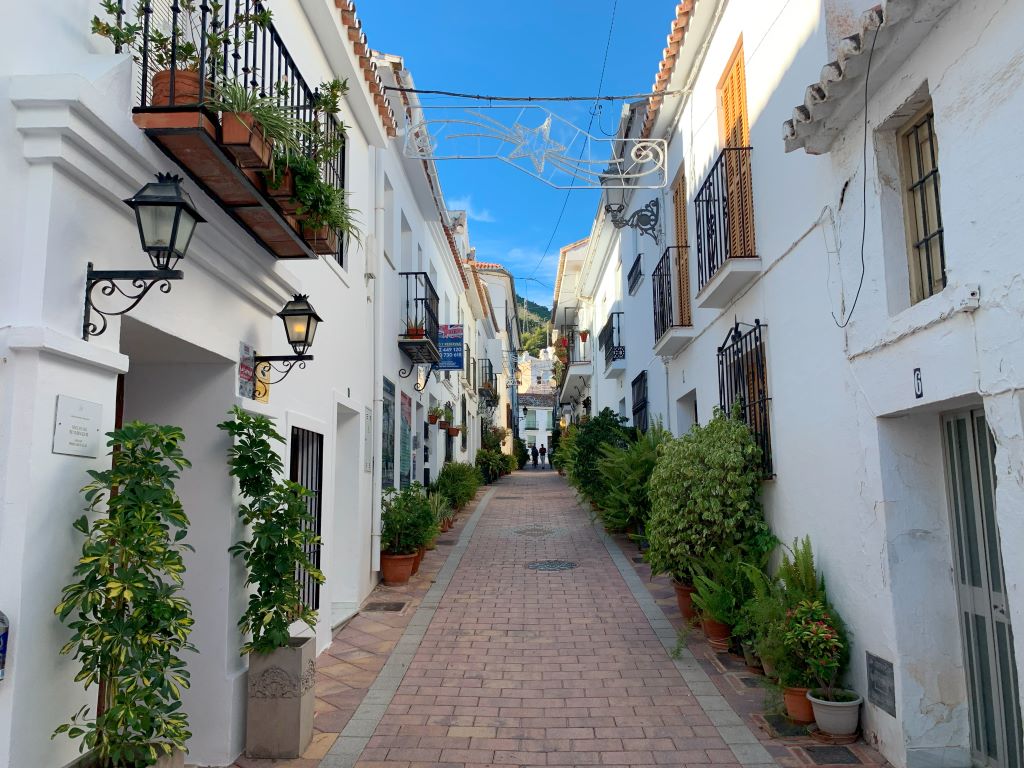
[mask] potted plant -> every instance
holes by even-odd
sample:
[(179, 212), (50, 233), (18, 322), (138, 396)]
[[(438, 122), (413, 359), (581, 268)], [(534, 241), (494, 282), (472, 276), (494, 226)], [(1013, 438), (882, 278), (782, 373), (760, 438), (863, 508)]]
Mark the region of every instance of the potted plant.
[(308, 124), (299, 118), (294, 109), (283, 103), (282, 93), (263, 97), (254, 89), (236, 80), (229, 80), (215, 85), (206, 107), (222, 113), (220, 142), (241, 168), (271, 169), (279, 162), (283, 163), (282, 174), (291, 172), (287, 170), (289, 158), (300, 151), (302, 137), (308, 132)]
[(406, 584), (412, 574), (417, 556), (429, 537), (431, 531), (424, 521), (432, 512), (419, 483), (404, 489), (386, 488), (382, 496), (381, 573), (385, 585), (392, 586)]
[[(153, 73), (150, 103), (154, 106), (199, 105), (212, 90), (209, 82), (201, 84), (199, 75), (204, 51), (206, 56), (205, 71), (211, 73), (218, 71), (226, 51), (234, 50), (253, 41), (257, 29), (265, 29), (271, 22), (271, 12), (265, 9), (252, 13), (235, 12), (225, 24), (225, 3), (220, 0), (211, 0), (205, 8), (195, 0), (184, 0), (179, 3), (175, 27), (167, 31), (160, 30), (154, 21), (146, 18), (150, 3), (136, 2), (134, 11), (126, 13), (120, 0), (101, 0), (100, 6), (107, 19), (94, 16), (91, 23), (92, 33), (112, 41), (117, 51), (129, 50), (137, 64), (141, 63), (143, 55), (149, 55), (148, 66)], [(214, 19), (218, 22), (203, 25), (204, 13), (208, 13), (207, 20)], [(143, 38), (148, 27), (148, 39)]]
[(695, 566), (693, 578), (694, 591), (692, 597), (693, 603), (699, 614), (705, 635), (713, 649), (719, 653), (729, 652), (733, 627), (739, 620), (743, 597), (743, 566), (738, 549), (726, 553), (706, 558), (703, 563)]
[(447, 432), (449, 436), (454, 437), (458, 436), (462, 428), (461, 426), (457, 425), (449, 425), (447, 428)]
[(812, 706), (814, 719), (819, 729), (829, 735), (841, 736), (852, 735), (857, 731), (859, 720), (859, 709), (862, 699), (856, 692), (843, 689), (836, 684), (848, 660), (848, 648), (842, 626), (836, 614), (819, 600), (803, 600), (787, 613), (787, 629), (784, 639), (786, 647), (799, 661), (807, 671), (808, 678), (817, 684), (804, 694)]
[(229, 474), (237, 479), (241, 501), (238, 513), (249, 535), (229, 548), (230, 553), (244, 562), (247, 574), (245, 585), (252, 587), (248, 604), (237, 626), (248, 639), (241, 647), (241, 654), (248, 654), (248, 700), (246, 718), (246, 754), (252, 758), (294, 758), (302, 754), (312, 740), (315, 664), (315, 636), (291, 637), (290, 626), (300, 621), (314, 631), (318, 614), (303, 599), (303, 583), (307, 577), (320, 584), (325, 579), (308, 554), (320, 544), (308, 503), (311, 492), (299, 484), (283, 479), (283, 463), (273, 444), (285, 442), (269, 417), (249, 413), (236, 406), (230, 412), (231, 418), (217, 425), (235, 440), (228, 450)]
[(55, 615), (73, 631), (61, 652), (81, 664), (76, 680), (100, 687), (95, 716), (85, 706), (55, 731), (81, 741), (81, 751), (91, 750), (82, 764), (97, 768), (182, 767), (186, 742), (190, 736), (187, 714), (181, 710), (180, 692), (190, 684), (182, 653), (195, 650), (189, 640), (193, 622), (190, 603), (181, 594), (184, 570), (182, 553), (191, 547), (184, 542), (189, 522), (174, 488), (181, 470), (190, 466), (179, 447), (185, 436), (179, 427), (154, 425), (135, 421), (107, 434), (112, 459), (110, 469), (88, 471), (92, 481), (83, 488), (87, 511), (72, 524), (85, 538), (72, 583), (64, 587)]
[(579, 331), (579, 335), (581, 342), (586, 343), (589, 337), (589, 330), (584, 329)]
[(437, 424), (439, 420), (444, 416), (444, 409), (439, 406), (433, 406), (428, 409), (427, 415), (428, 423), (432, 425)]
[(434, 523), (434, 529), (432, 534), (428, 539), (426, 545), (426, 550), (432, 550), (436, 548), (436, 540), (439, 533), (447, 530), (447, 522), (451, 515), (451, 506), (446, 496), (435, 491), (429, 497), (431, 511)]
[(421, 321), (418, 319), (408, 319), (406, 326), (405, 337), (413, 339), (421, 339), (425, 337), (425, 328)]

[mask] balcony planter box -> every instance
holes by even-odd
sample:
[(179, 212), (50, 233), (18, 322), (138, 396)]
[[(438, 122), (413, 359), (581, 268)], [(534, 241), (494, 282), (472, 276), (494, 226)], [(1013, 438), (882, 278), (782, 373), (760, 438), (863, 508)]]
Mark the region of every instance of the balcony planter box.
[(806, 697), (811, 704), (815, 721), (819, 730), (826, 734), (833, 736), (849, 736), (855, 734), (858, 729), (859, 721), (859, 710), (863, 698), (855, 692), (843, 690), (835, 691), (847, 701), (830, 701), (819, 698), (814, 694), (821, 694), (820, 690), (815, 689), (807, 692)]
[(405, 336), (411, 339), (421, 339), (425, 337), (425, 330), (423, 326), (407, 325)]
[(439, 419), (438, 424), (439, 428), (444, 430), (448, 428), (448, 422), (443, 419)]
[(294, 176), (290, 168), (285, 168), (278, 179), (276, 187), (272, 183), (272, 177), (268, 174), (265, 179), (265, 187), (267, 195), (279, 210), (288, 215), (293, 215), (297, 213), (300, 205), (295, 196)]
[(459, 435), (460, 429), (459, 427), (454, 427), (448, 426), (447, 431), (448, 435), (454, 437)]
[(718, 653), (727, 653), (729, 649), (731, 641), (731, 626), (706, 616), (702, 620), (702, 627), (705, 635), (713, 650)]
[(311, 743), (313, 732), (316, 638), (292, 638), (289, 645), (266, 654), (249, 653), (248, 694), (246, 721), (246, 755), (253, 758), (298, 758)]
[[(152, 768), (184, 768), (184, 752), (176, 750), (173, 754), (160, 757)], [(94, 752), (90, 751), (63, 767), (65, 768), (95, 768), (99, 765), (98, 758)]]
[(338, 241), (336, 233), (325, 226), (317, 228), (310, 227), (306, 222), (301, 222), (301, 233), (306, 242), (315, 253), (322, 255), (328, 255), (337, 253), (338, 249)]
[[(156, 107), (171, 106), (198, 105), (200, 101), (200, 80), (198, 71), (192, 70), (178, 70), (164, 69), (153, 74), (152, 85), (151, 105)], [(174, 73), (174, 99), (172, 104), (170, 95), (172, 72)], [(204, 90), (207, 95), (211, 92), (212, 84), (208, 81)]]
[(264, 135), (263, 130), (250, 113), (223, 113), (221, 121), (221, 144), (232, 156), (240, 168), (249, 168), (268, 169), (272, 158), (272, 144)]
[(381, 561), (381, 575), (385, 586), (397, 586), (407, 584), (412, 574), (413, 563), (416, 556), (415, 553), (405, 555), (382, 553), (380, 557)]
[(793, 722), (801, 724), (809, 724), (814, 722), (814, 714), (811, 703), (807, 697), (808, 689), (803, 687), (788, 687), (783, 688), (783, 696), (788, 718)]

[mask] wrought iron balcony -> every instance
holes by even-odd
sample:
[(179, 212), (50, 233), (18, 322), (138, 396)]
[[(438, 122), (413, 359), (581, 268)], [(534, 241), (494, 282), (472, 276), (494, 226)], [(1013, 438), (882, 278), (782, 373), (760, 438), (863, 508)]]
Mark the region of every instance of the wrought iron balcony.
[(643, 253), (638, 253), (628, 273), (627, 278), (628, 292), (631, 296), (636, 290), (643, 278), (642, 259)]
[(621, 337), (621, 319), (624, 312), (618, 311), (610, 314), (599, 336), (599, 346), (604, 350), (605, 364), (607, 369), (614, 361), (625, 360), (626, 350)]
[[(653, 308), (655, 355), (674, 355), (690, 343), (695, 336), (689, 304), (688, 251), (687, 246), (673, 246), (666, 249), (652, 274)], [(677, 274), (673, 275), (673, 264)]]
[[(279, 258), (311, 258), (326, 254), (344, 264), (344, 233), (304, 226), (298, 211), (293, 178), (285, 169), (279, 186), (270, 190), (262, 172), (268, 170), (275, 148), (247, 113), (228, 116), (217, 113), (215, 95), (238, 88), (260, 98), (269, 99), (286, 113), (308, 125), (318, 125), (320, 141), (304, 138), (298, 159), (317, 169), (323, 182), (339, 191), (344, 191), (345, 151), (326, 157), (317, 149), (335, 141), (343, 143), (343, 125), (317, 107), (320, 94), (304, 78), (270, 18), (265, 0), (226, 2), (214, 12), (215, 4), (159, 0), (137, 3), (118, 0), (114, 27), (139, 26), (133, 50), (141, 74), (134, 120), (166, 154), (176, 161), (215, 201), (273, 255)], [(228, 130), (242, 138), (229, 138)]]
[(438, 324), (438, 296), (426, 272), (402, 272), (398, 274), (405, 280), (403, 324), (398, 341), (400, 350), (406, 354), (413, 363), (429, 364), (438, 362), (441, 358), (438, 344), (439, 329)]
[(751, 177), (751, 147), (734, 148), (730, 147), (722, 150), (695, 197), (696, 244), (698, 267), (698, 291), (702, 290), (715, 275), (732, 259), (756, 258), (753, 213), (753, 197)]
[(558, 342), (566, 356), (566, 365), (588, 362), (590, 361), (590, 337), (588, 332), (579, 330), (577, 325), (562, 325), (560, 329), (560, 338)]
[(498, 402), (497, 379), (491, 360), (485, 358), (478, 361), (479, 367), (479, 374), (477, 378), (479, 396), (493, 403)]

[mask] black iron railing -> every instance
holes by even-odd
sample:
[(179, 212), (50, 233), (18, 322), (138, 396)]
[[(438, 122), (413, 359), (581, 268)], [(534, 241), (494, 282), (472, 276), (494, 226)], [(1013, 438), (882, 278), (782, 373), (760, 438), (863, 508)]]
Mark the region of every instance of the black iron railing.
[(762, 466), (766, 478), (773, 475), (769, 413), (771, 399), (768, 394), (765, 351), (762, 332), (765, 326), (757, 320), (744, 332), (739, 322), (735, 323), (717, 353), (720, 396), (720, 407), (727, 413), (731, 413), (734, 406), (738, 408), (740, 417), (748, 426), (762, 452)]
[[(323, 438), (322, 434), (292, 426), (290, 450), (289, 478), (311, 492), (304, 500), (308, 515), (307, 519), (302, 523), (302, 527), (319, 536), (322, 529)], [(319, 608), (320, 586), (318, 580), (304, 568), (299, 568), (296, 573), (299, 583), (302, 604), (313, 609)], [(304, 551), (310, 562), (318, 569), (321, 564), (321, 546), (319, 542), (305, 544)]]
[(576, 363), (589, 362), (590, 358), (589, 352), (590, 338), (587, 332), (585, 340), (577, 325), (563, 325), (560, 330), (560, 338), (558, 343), (563, 347), (567, 357), (567, 366)]
[[(207, 0), (186, 3), (182, 0), (147, 0), (137, 4), (119, 0), (118, 25), (139, 24), (138, 61), (141, 71), (137, 111), (166, 112), (207, 109), (215, 88), (235, 83), (262, 97), (269, 97), (307, 124), (319, 121), (326, 143), (332, 143), (345, 130), (335, 116), (321, 114), (316, 107), (319, 94), (303, 77), (269, 16), (266, 3), (261, 0), (225, 0), (217, 13)], [(320, 162), (321, 179), (339, 190), (345, 190), (345, 152), (339, 153)], [(339, 251), (334, 257), (343, 264), (343, 237), (339, 237)], [(304, 148), (308, 157), (313, 153), (308, 139)]]
[(642, 280), (643, 275), (642, 264), (642, 259), (643, 253), (638, 253), (628, 273), (627, 277), (628, 293), (633, 294)]
[(398, 274), (405, 279), (404, 310), (402, 318), (404, 325), (400, 331), (400, 335), (403, 339), (412, 340), (425, 339), (433, 342), (434, 346), (438, 346), (438, 296), (427, 273), (423, 272), (402, 272)]
[(599, 345), (604, 351), (606, 367), (616, 360), (625, 359), (626, 351), (621, 335), (621, 320), (623, 312), (611, 312), (599, 336)]
[(675, 323), (674, 322), (671, 257), (670, 250), (667, 249), (659, 261), (652, 274), (654, 330), (655, 341), (659, 340)]
[(497, 390), (497, 381), (492, 362), (490, 359), (485, 358), (478, 361), (479, 366), (478, 387), (478, 393), (482, 396), (497, 401), (498, 397)]
[(648, 397), (647, 374), (646, 369), (632, 380), (631, 386), (632, 394), (632, 408), (633, 426), (645, 433), (648, 428)]
[(751, 147), (734, 148), (730, 147), (722, 150), (695, 197), (696, 242), (698, 267), (698, 292), (719, 271), (729, 258), (750, 258), (756, 256), (753, 215), (753, 201), (751, 177)]

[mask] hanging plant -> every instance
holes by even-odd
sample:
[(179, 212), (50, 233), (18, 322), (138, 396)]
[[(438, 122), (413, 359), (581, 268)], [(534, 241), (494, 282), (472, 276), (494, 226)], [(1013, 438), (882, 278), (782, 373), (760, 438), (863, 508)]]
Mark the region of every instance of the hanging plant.
[(180, 595), (184, 570), (182, 552), (192, 547), (184, 543), (189, 522), (174, 487), (181, 470), (190, 466), (179, 447), (185, 436), (179, 427), (132, 422), (108, 434), (112, 468), (88, 471), (92, 481), (83, 488), (87, 513), (75, 520), (72, 527), (85, 536), (73, 583), (65, 587), (55, 613), (74, 633), (60, 653), (72, 657), (81, 665), (76, 681), (99, 686), (101, 693), (94, 718), (86, 705), (55, 731), (81, 741), (81, 750), (93, 749), (99, 768), (134, 768), (155, 765), (161, 758), (183, 749), (190, 736), (187, 716), (181, 709), (181, 689), (189, 687), (189, 674), (180, 654), (195, 650), (189, 639), (193, 624), (190, 602)]

